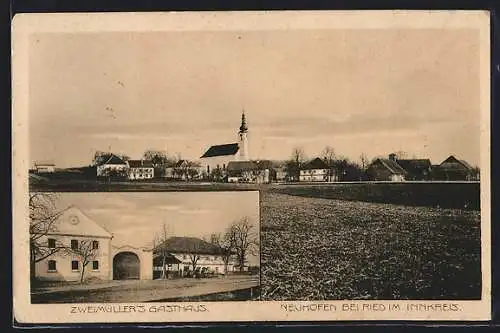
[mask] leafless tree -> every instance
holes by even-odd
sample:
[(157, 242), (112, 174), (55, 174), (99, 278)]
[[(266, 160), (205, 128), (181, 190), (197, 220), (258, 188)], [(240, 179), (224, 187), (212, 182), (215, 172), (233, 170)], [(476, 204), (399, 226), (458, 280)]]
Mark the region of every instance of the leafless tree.
[(303, 165), (306, 159), (306, 157), (303, 149), (299, 147), (297, 147), (293, 149), (291, 159), (287, 162), (286, 166), (288, 177), (292, 179), (293, 180), (297, 180), (299, 179), (300, 169)]
[(91, 240), (79, 240), (77, 248), (71, 248), (71, 252), (78, 258), (81, 263), (81, 271), (80, 280), (81, 284), (84, 281), (85, 269), (88, 264), (96, 259), (99, 255), (99, 251), (98, 247), (94, 247), (94, 242)]
[(367, 169), (369, 162), (369, 160), (366, 154), (365, 153), (361, 153), (360, 157), (360, 161), (361, 165), (360, 166), (362, 171), (365, 171)]
[(258, 234), (254, 225), (250, 223), (250, 219), (248, 217), (244, 217), (238, 221), (233, 223), (230, 228), (234, 238), (234, 248), (240, 271), (243, 271), (248, 254), (255, 254), (258, 249), (259, 243)]
[(326, 146), (323, 151), (322, 150), (321, 156), (324, 161), (328, 166), (329, 167), (327, 176), (329, 181), (331, 181), (333, 177), (335, 172), (334, 169), (336, 158), (336, 154), (334, 148), (330, 146)]
[(211, 235), (210, 242), (218, 247), (221, 251), (222, 257), (224, 264), (224, 274), (227, 275), (229, 262), (231, 258), (235, 251), (235, 246), (236, 242), (235, 235), (236, 237), (235, 230), (236, 229), (231, 226), (226, 229), (227, 230), (223, 233), (215, 233)]
[(162, 272), (161, 279), (168, 279), (168, 273), (166, 267), (166, 263), (168, 256), (169, 258), (169, 253), (166, 242), (168, 238), (169, 233), (168, 228), (165, 222), (163, 222), (159, 234), (155, 235), (153, 243), (153, 248), (155, 252), (160, 254), (162, 261)]
[(30, 244), (30, 274), (32, 278), (36, 275), (36, 264), (60, 251), (66, 250), (66, 246), (57, 241), (51, 246), (49, 246), (47, 236), (49, 234), (57, 231), (56, 221), (62, 215), (62, 210), (58, 210), (56, 206), (57, 195), (53, 193), (36, 192), (38, 193), (29, 193), (30, 224), (29, 228)]

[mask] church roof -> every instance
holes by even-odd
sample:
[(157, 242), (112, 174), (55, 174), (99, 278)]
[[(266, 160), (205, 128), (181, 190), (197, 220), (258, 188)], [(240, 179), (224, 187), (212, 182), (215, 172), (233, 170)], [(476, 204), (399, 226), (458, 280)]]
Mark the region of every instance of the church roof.
[(239, 147), (238, 143), (230, 143), (232, 144), (228, 144), (216, 145), (212, 146), (200, 157), (203, 158), (221, 156), (227, 156), (234, 155), (238, 152), (239, 148)]

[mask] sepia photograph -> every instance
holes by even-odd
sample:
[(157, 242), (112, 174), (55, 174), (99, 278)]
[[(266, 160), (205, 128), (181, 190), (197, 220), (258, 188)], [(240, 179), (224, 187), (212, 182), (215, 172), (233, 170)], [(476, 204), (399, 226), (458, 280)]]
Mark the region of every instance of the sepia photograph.
[[(200, 320), (218, 318), (224, 320), (306, 320), (435, 318), (483, 318), (489, 315), (490, 281), (489, 15), (483, 12), (447, 12), (429, 13), (386, 11), (361, 13), (289, 12), (130, 14), (98, 22), (92, 15), (40, 20), (38, 28), (24, 29), (23, 75), (18, 74), (25, 87), (18, 100), (17, 144), (24, 140), (19, 196), (29, 209), (29, 304), (164, 302), (211, 302), (215, 314), (198, 314)], [(230, 301), (248, 301), (248, 310), (226, 316)]]
[(219, 192), (212, 194), (196, 192), (186, 193), (70, 193), (36, 192), (30, 194), (30, 253), (31, 303), (72, 303), (111, 302), (115, 303), (138, 302), (256, 300), (259, 296), (259, 211), (258, 192), (243, 192), (237, 193)]

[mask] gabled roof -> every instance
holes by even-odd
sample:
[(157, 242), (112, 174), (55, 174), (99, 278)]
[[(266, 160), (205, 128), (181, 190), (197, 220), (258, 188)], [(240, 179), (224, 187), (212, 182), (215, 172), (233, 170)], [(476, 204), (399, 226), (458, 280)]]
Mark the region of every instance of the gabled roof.
[(384, 159), (380, 158), (375, 161), (377, 161), (393, 174), (396, 175), (403, 175), (407, 173), (396, 161), (388, 159)]
[(398, 159), (397, 162), (401, 167), (407, 171), (412, 171), (416, 170), (427, 169), (431, 167), (431, 163), (430, 159)]
[(140, 167), (152, 168), (153, 166), (153, 165), (152, 161), (144, 160), (129, 160), (128, 163), (130, 168), (142, 168)]
[(192, 237), (171, 237), (158, 246), (157, 245), (156, 249), (166, 247), (167, 250), (172, 253), (185, 253), (208, 254), (222, 254), (222, 249), (215, 245), (198, 238)]
[(72, 205), (63, 211), (54, 223), (54, 230), (47, 234), (60, 235), (72, 235), (86, 237), (100, 237), (111, 238), (112, 234), (102, 226), (91, 219), (76, 206)]
[(451, 155), (439, 165), (443, 169), (455, 169), (464, 168), (468, 170), (472, 170), (473, 168), (471, 167), (469, 163), (464, 160), (459, 160), (452, 155)]
[(238, 151), (239, 147), (238, 143), (230, 143), (232, 144), (215, 145), (210, 147), (201, 157), (202, 158), (221, 156), (235, 155)]
[(317, 169), (327, 169), (329, 168), (325, 161), (324, 161), (318, 157), (310, 161), (301, 168), (302, 169), (308, 170)]
[(104, 155), (98, 164), (99, 165), (126, 165), (127, 163), (122, 159), (116, 155), (111, 153), (111, 154)]

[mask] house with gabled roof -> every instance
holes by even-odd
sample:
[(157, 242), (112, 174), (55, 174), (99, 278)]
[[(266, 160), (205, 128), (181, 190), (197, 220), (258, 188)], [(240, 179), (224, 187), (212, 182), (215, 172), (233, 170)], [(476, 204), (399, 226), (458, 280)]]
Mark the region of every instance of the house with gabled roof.
[(226, 169), (228, 178), (228, 182), (235, 182), (258, 183), (268, 183), (272, 180), (272, 176), (274, 171), (272, 168), (272, 162), (265, 160), (259, 160), (257, 161), (233, 161), (229, 162)]
[(223, 257), (224, 252), (223, 249), (216, 245), (195, 237), (171, 237), (154, 248), (153, 252), (153, 266), (154, 274), (157, 278), (163, 269), (163, 250), (167, 250), (165, 264), (165, 269), (170, 273), (174, 273), (180, 276), (192, 276), (197, 273), (201, 273), (224, 274), (228, 272), (233, 272), (237, 263), (235, 255), (231, 255), (226, 268)]
[(472, 166), (466, 161), (457, 159), (455, 156), (451, 155), (446, 159), (434, 169), (434, 174), (436, 179), (440, 180), (453, 181), (462, 181), (460, 180), (468, 181), (476, 179), (477, 177)]
[(323, 159), (317, 157), (307, 163), (301, 167), (299, 174), (299, 181), (306, 182), (324, 182), (332, 180), (333, 171)]
[(99, 160), (96, 165), (96, 172), (98, 178), (106, 177), (110, 177), (125, 178), (127, 177), (129, 167), (128, 163), (118, 156), (112, 153), (108, 153), (110, 154), (103, 155)]
[(421, 181), (432, 180), (432, 165), (430, 159), (397, 159), (396, 161), (407, 173), (405, 178), (406, 180)]
[(93, 277), (107, 280), (112, 278), (111, 274), (112, 270), (112, 257), (111, 242), (113, 235), (105, 228), (94, 221), (85, 214), (76, 206), (69, 206), (67, 209), (63, 210), (51, 225), (50, 230), (40, 235), (38, 242), (43, 248), (44, 253), (52, 254), (36, 263), (32, 269), (35, 269), (34, 275), (37, 279), (56, 281), (79, 281), (83, 270), (82, 259), (77, 253), (84, 248), (93, 252), (92, 258), (85, 269), (85, 278)]
[(154, 179), (154, 167), (152, 161), (142, 160), (127, 160), (128, 168), (128, 179), (133, 180), (137, 180)]
[(377, 181), (405, 181), (408, 172), (398, 164), (395, 154), (390, 154), (388, 158), (378, 158), (373, 161), (368, 167), (365, 173), (368, 180)]

